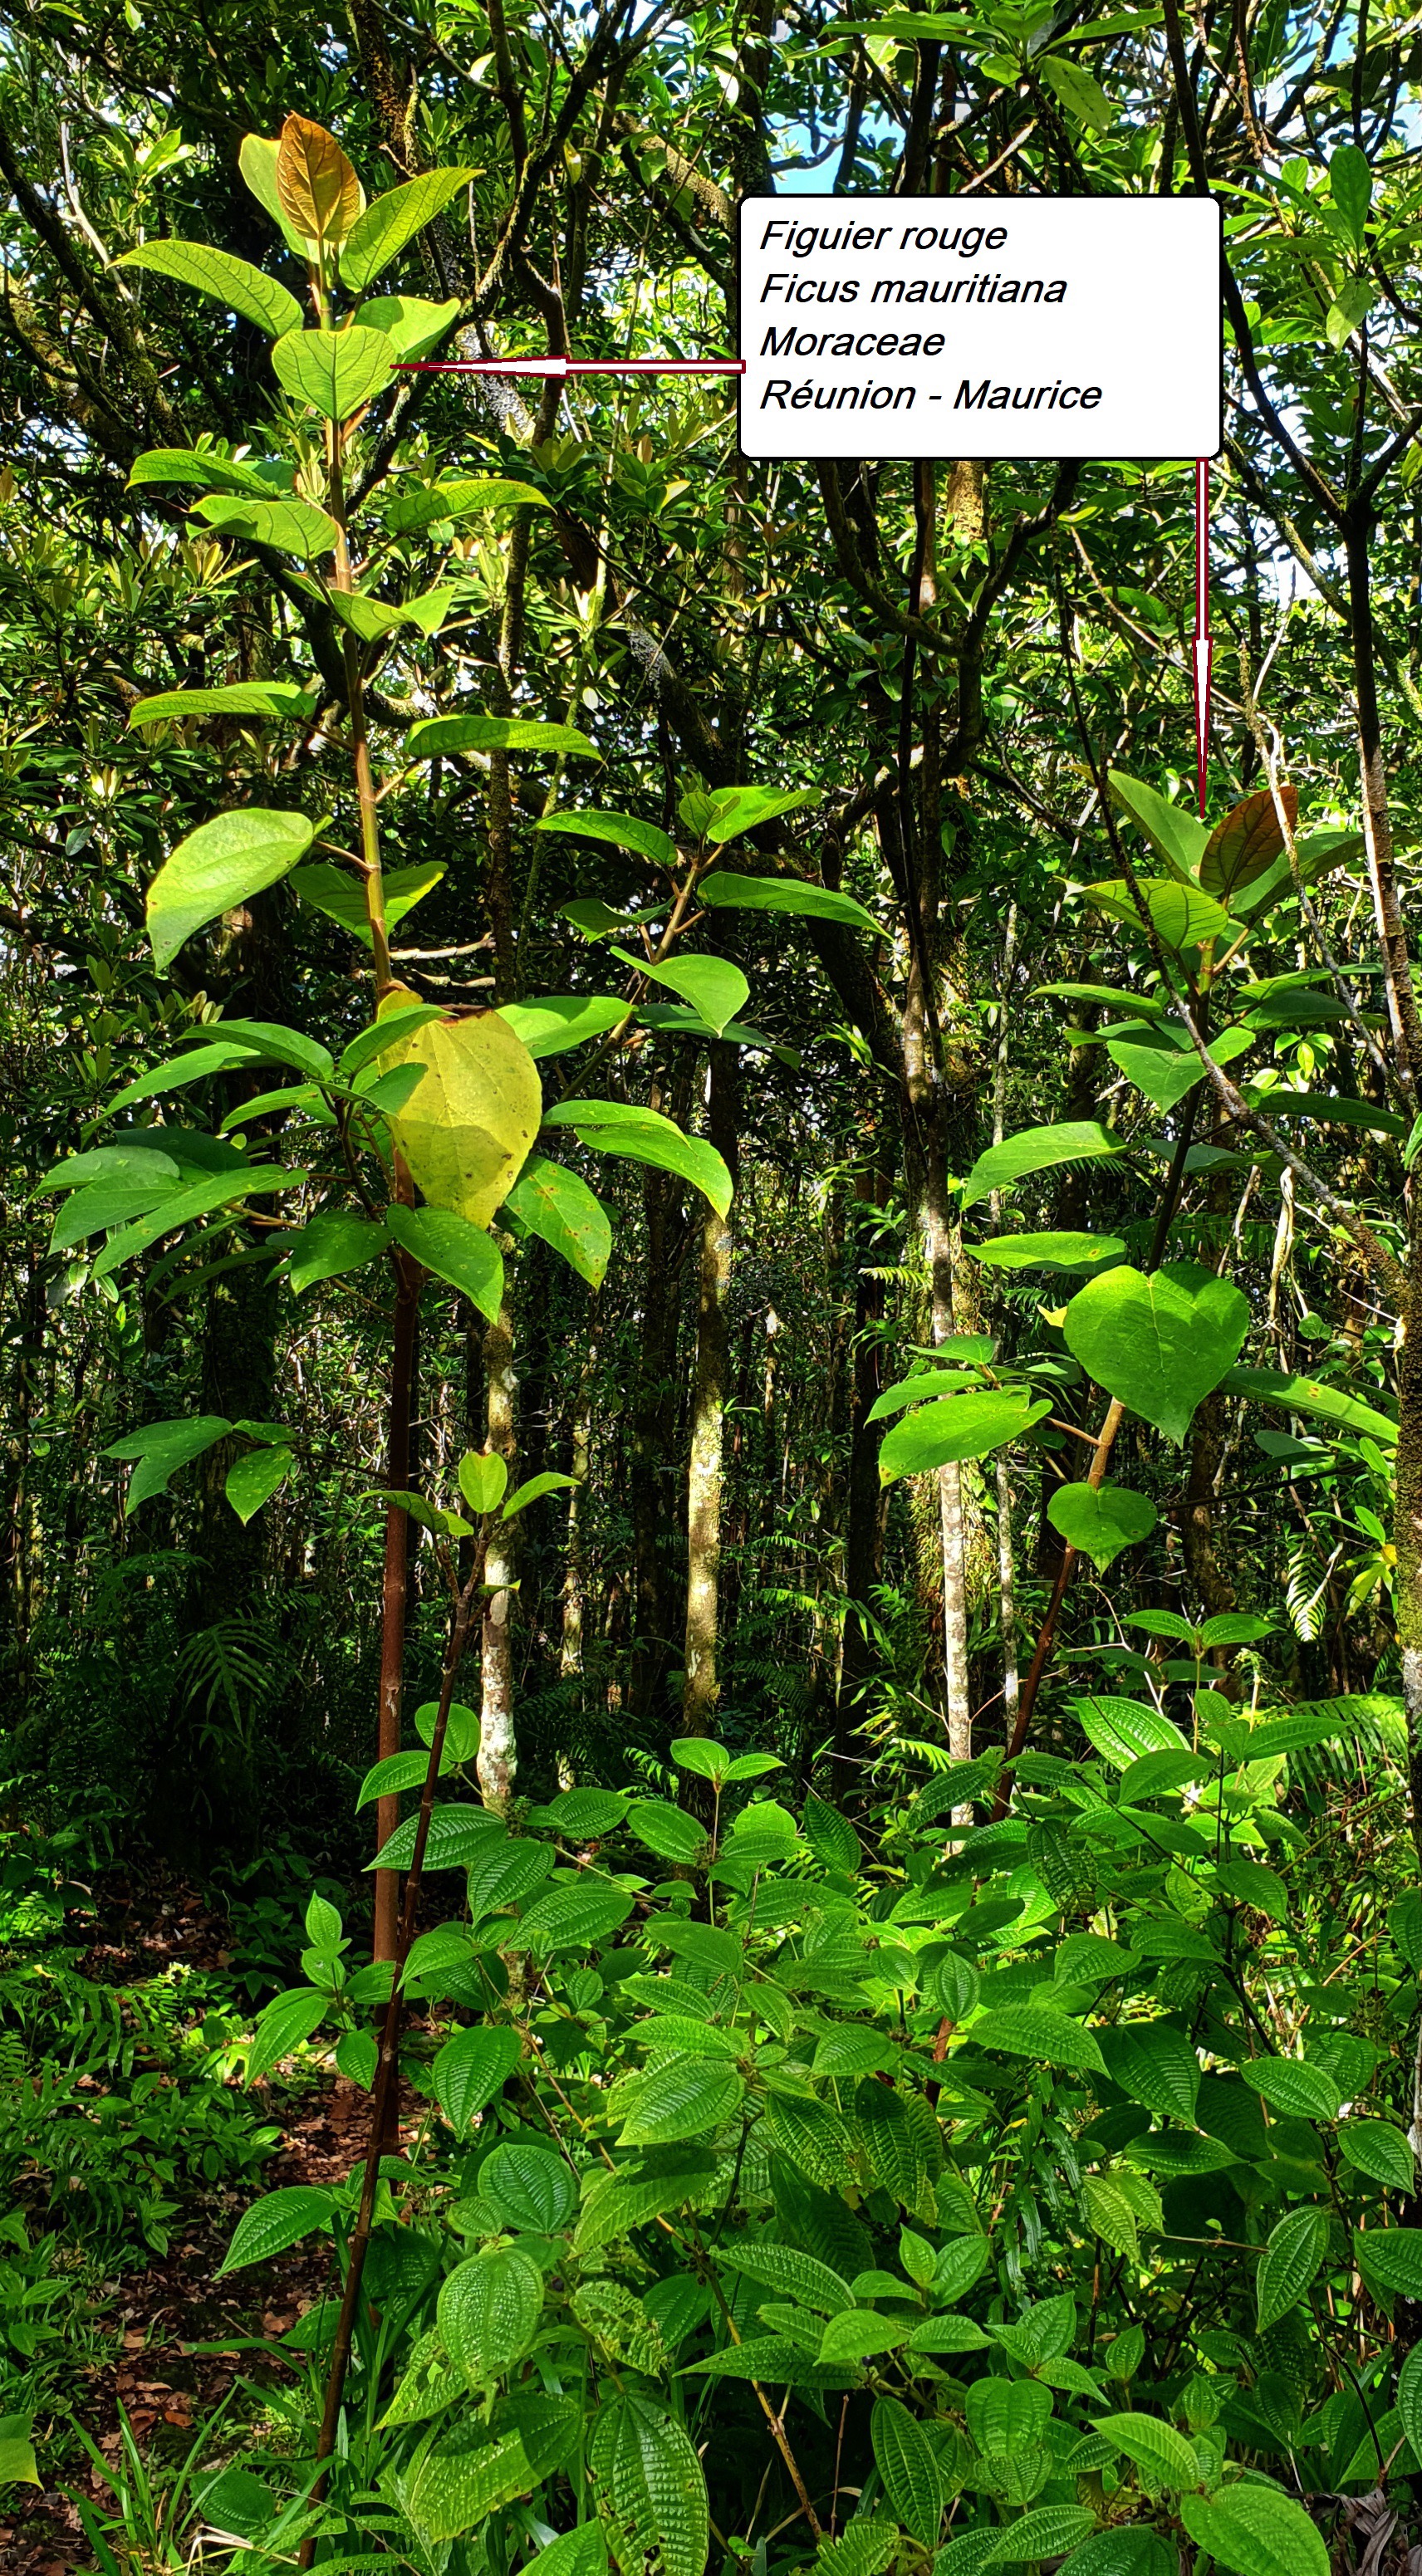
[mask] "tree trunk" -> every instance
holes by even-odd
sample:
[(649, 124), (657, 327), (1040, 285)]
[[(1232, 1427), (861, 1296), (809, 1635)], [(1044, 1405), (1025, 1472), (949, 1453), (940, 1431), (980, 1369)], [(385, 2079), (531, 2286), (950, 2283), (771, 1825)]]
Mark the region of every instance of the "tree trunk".
[[(728, 1393), (729, 1301), (733, 1252), (733, 1218), (708, 1205), (702, 1228), (698, 1314), (688, 1478), (688, 1550), (682, 1726), (687, 1735), (715, 1734), (719, 1686), (717, 1664), (720, 1579), (724, 1418)], [(740, 1066), (733, 1047), (716, 1043), (709, 1050), (708, 1137), (736, 1179)]]
[[(485, 1564), (486, 1599), (482, 1625), (481, 1716), (477, 1774), (484, 1805), (502, 1812), (511, 1802), (517, 1769), (511, 1613), (517, 1572), (519, 1520), (495, 1523)], [(511, 1287), (506, 1287), (498, 1318), (484, 1333), (484, 1352), (487, 1382), (487, 1447), (505, 1459), (513, 1486), (516, 1439), (515, 1321)]]
[(673, 1443), (675, 1354), (677, 1306), (673, 1253), (682, 1194), (676, 1182), (649, 1170), (644, 1183), (647, 1264), (633, 1416), (631, 1467), (635, 1617), (627, 1696), (630, 1712), (637, 1721), (647, 1721), (659, 1694), (670, 1654), (670, 1610), (667, 1598), (666, 1544), (671, 1515), (670, 1461)]

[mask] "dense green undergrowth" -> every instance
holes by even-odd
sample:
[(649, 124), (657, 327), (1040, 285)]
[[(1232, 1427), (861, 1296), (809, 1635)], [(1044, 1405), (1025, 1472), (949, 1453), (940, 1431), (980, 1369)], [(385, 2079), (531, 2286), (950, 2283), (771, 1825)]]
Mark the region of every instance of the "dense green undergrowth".
[[(404, 2159), (385, 2158), (331, 2483), (324, 2506), (308, 2504), (335, 2296), (288, 2341), (288, 2392), (205, 2427), (165, 2530), (275, 2570), (312, 2534), (319, 2564), (391, 2563), (466, 2576), (557, 2546), (560, 2566), (697, 2576), (707, 2557), (846, 2576), (935, 2562), (938, 2576), (1046, 2560), (1085, 2576), (1164, 2576), (1183, 2538), (1241, 2576), (1322, 2566), (1339, 2499), (1408, 2486), (1422, 2455), (1422, 2365), (1405, 2360), (1422, 2271), (1408, 2124), (1421, 1921), (1395, 1770), (1363, 1789), (1350, 1774), (1365, 1705), (1246, 1708), (1197, 1680), (1205, 1638), (1186, 1632), (1134, 1697), (1080, 1696), (1081, 1754), (1027, 1753), (1003, 1813), (998, 1755), (951, 1767), (926, 1754), (854, 1821), (817, 1796), (787, 1799), (775, 1758), (683, 1743), (666, 1793), (575, 1787), (510, 1826), (448, 1784), (431, 1829), (433, 1884), (465, 1901), (410, 1952), (406, 2071), (425, 2107)], [(125, 1997), (112, 2018), (54, 1951), (39, 1982), (70, 2039), (47, 2145), (15, 2114), (5, 2152), (85, 2198), (88, 2227), (125, 2205), (129, 2237), (214, 2174), (251, 2185), (270, 2137), (213, 2070), (233, 2062), (234, 2013)], [(371, 1997), (390, 1973), (356, 1967), (337, 1907), (317, 1893), (306, 1910), (303, 1982), (267, 2004), (242, 2055), (254, 2072), (332, 2044), (348, 2073), (372, 2073)], [(225, 2267), (233, 2274), (326, 2235), (339, 2288), (356, 2182), (247, 2192)], [(59, 2231), (5, 2248), (14, 2389), (44, 2370), (57, 2247)], [(106, 2523), (87, 2508), (98, 2564), (135, 2564), (132, 2470)], [(102, 2121), (72, 2091), (108, 2050)]]

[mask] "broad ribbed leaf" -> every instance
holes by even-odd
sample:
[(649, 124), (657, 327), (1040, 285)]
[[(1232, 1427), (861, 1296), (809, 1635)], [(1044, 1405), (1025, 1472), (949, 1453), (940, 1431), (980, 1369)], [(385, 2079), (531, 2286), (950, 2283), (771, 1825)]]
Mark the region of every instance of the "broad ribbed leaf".
[(522, 1835), (516, 1838), (501, 1834), (487, 1837), (470, 1866), (468, 1876), (468, 1902), (470, 1917), (474, 1922), (522, 1903), (546, 1878), (553, 1864), (553, 1855), (547, 1844)]
[(523, 1913), (520, 1924), (520, 1941), (539, 1956), (547, 1956), (563, 1950), (591, 1947), (621, 1927), (634, 1908), (632, 1892), (585, 1872), (575, 1883), (565, 1879), (546, 1889)]
[(1059, 2504), (1037, 2507), (1013, 2521), (997, 2537), (985, 2564), (992, 2566), (1027, 2563), (1060, 2558), (1064, 2553), (1077, 2549), (1095, 2530), (1096, 2517), (1085, 2507)]
[(770, 2239), (741, 2239), (722, 2243), (717, 2249), (717, 2261), (725, 2268), (736, 2271), (809, 2310), (830, 2316), (851, 2310), (855, 2304), (848, 2282), (828, 2265), (799, 2250)]
[(301, 327), (301, 307), (286, 288), (240, 258), (211, 247), (177, 240), (165, 240), (145, 244), (118, 255), (114, 267), (148, 270), (194, 288), (251, 321), (273, 338)]
[(444, 2043), (434, 2060), (430, 2077), (436, 2097), (455, 2135), (463, 2135), (475, 2115), (483, 2110), (501, 2088), (517, 2064), (520, 2052), (517, 2034), (503, 2025), (469, 2027)]
[[(498, 1817), (480, 1804), (436, 1808), (432, 1814), (424, 1862), (426, 1872), (467, 1867), (477, 1856), (487, 1835), (500, 1829)], [(412, 1814), (396, 1829), (368, 1868), (407, 1869), (411, 1862), (418, 1818)]]
[(217, 531), (239, 538), (245, 542), (262, 544), (307, 561), (332, 553), (337, 537), (336, 523), (319, 506), (294, 499), (257, 500), (238, 496), (213, 495), (196, 504), (196, 515)]
[(986, 2048), (1072, 2070), (1105, 2072), (1096, 2034), (1066, 2014), (1043, 2005), (1025, 2004), (994, 2007), (979, 2013), (966, 2034), (973, 2048)]
[(563, 2226), (578, 2205), (577, 2179), (565, 2161), (552, 2148), (519, 2140), (500, 2145), (479, 2169), (478, 2184), (480, 2195), (498, 2214), (503, 2225), (548, 2235)]
[(657, 2170), (646, 2174), (634, 2169), (594, 2174), (574, 2235), (574, 2249), (580, 2259), (630, 2234), (636, 2228), (689, 2203), (698, 2208), (717, 2184), (716, 2160), (706, 2152), (683, 2150), (673, 2159), (657, 2158)]
[(1237, 2482), (1211, 2495), (1183, 2494), (1180, 2504), (1181, 2519), (1192, 2540), (1233, 2576), (1329, 2576), (1330, 2560), (1323, 2538), (1305, 2508), (1275, 2488)]
[(1110, 2078), (1136, 2102), (1187, 2129), (1195, 2128), (1201, 2070), (1194, 2050), (1182, 2032), (1163, 2022), (1119, 2024), (1096, 2032), (1100, 2053)]
[(255, 2262), (264, 2261), (287, 2250), (315, 2230), (329, 2226), (333, 2205), (333, 2194), (315, 2186), (301, 2185), (270, 2192), (253, 2204), (240, 2219), (217, 2277)]
[(249, 2084), (260, 2080), (270, 2069), (313, 2035), (328, 2010), (325, 1996), (311, 1988), (299, 1988), (280, 1994), (266, 2006), (258, 2020), (247, 2058), (246, 2079)]
[(1201, 2485), (1200, 2462), (1190, 2442), (1169, 2423), (1149, 2415), (1129, 2412), (1097, 2417), (1092, 2429), (1132, 2461), (1153, 2488), (1186, 2491)]
[(588, 2449), (599, 2517), (621, 2576), (702, 2576), (709, 2544), (709, 2515), (705, 2481), (697, 2451), (683, 2426), (650, 2398), (630, 2391), (605, 2399), (593, 2416)]
[(1262, 2334), (1301, 2301), (1313, 2281), (1328, 2244), (1328, 2219), (1325, 2209), (1307, 2205), (1286, 2214), (1271, 2231), (1257, 2269), (1255, 2282), (1258, 2331)]
[(408, 2488), (407, 2505), (411, 2522), (424, 2539), (443, 2542), (478, 2530), (496, 2511), (534, 2486), (533, 2474), (520, 2436), (513, 2432), (493, 2440), (480, 2424), (467, 2424), (454, 2429), (424, 2456)]
[(871, 2416), (871, 2443), (885, 2494), (901, 2525), (927, 2550), (936, 2544), (946, 2500), (936, 2454), (920, 2423), (898, 2399), (883, 2396), (875, 2402)]
[(284, 218), (306, 242), (332, 247), (346, 239), (364, 209), (364, 192), (354, 168), (333, 135), (318, 123), (293, 113), (286, 116), (278, 142), (275, 175), (277, 200)]
[(744, 2095), (744, 2082), (733, 2067), (698, 2055), (679, 2055), (651, 2069), (636, 2081), (632, 2108), (620, 2131), (623, 2146), (672, 2144), (695, 2139), (719, 2127), (734, 2115)]
[(1358, 2231), (1354, 2237), (1355, 2258), (1361, 2270), (1385, 2291), (1415, 2302), (1422, 2301), (1422, 2229), (1408, 2226)]
[(1248, 1367), (1233, 1367), (1221, 1382), (1225, 1392), (1238, 1393), (1288, 1412), (1313, 1417), (1343, 1429), (1361, 1432), (1390, 1447), (1397, 1443), (1398, 1421), (1338, 1389), (1298, 1375)]
[(1401, 2194), (1411, 2194), (1416, 2188), (1416, 2169), (1411, 2149), (1402, 2133), (1384, 2121), (1368, 2119), (1342, 2121), (1336, 2132), (1336, 2143), (1346, 2163), (1369, 2178)]
[(522, 2356), (532, 2338), (543, 2306), (543, 2277), (535, 2260), (516, 2246), (486, 2250), (458, 2266), (443, 2283), (438, 2300), (438, 2329), (451, 2359), (471, 2387), (481, 2387), (503, 2375)]
[(1244, 2071), (1246, 2081), (1281, 2115), (1330, 2122), (1337, 2118), (1342, 2098), (1338, 2085), (1323, 2068), (1289, 2057), (1253, 2059)]

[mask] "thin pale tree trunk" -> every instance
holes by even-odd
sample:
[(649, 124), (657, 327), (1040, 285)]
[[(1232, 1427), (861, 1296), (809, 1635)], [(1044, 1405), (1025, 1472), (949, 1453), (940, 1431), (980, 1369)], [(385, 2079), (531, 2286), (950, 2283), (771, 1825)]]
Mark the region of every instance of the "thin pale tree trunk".
[[(512, 1799), (517, 1769), (511, 1612), (517, 1575), (517, 1537), (519, 1521), (494, 1523), (485, 1564), (486, 1597), (482, 1623), (480, 1738), (476, 1772), (485, 1806), (505, 1811)], [(513, 1486), (516, 1436), (515, 1320), (510, 1290), (506, 1287), (497, 1321), (489, 1327), (483, 1340), (487, 1381), (487, 1448), (505, 1458)]]
[[(716, 1731), (719, 1688), (718, 1662), (725, 1408), (728, 1396), (729, 1302), (733, 1255), (733, 1218), (708, 1205), (702, 1229), (697, 1333), (688, 1478), (688, 1558), (682, 1724), (687, 1735), (710, 1735)], [(732, 1047), (718, 1044), (709, 1049), (708, 1136), (736, 1178), (737, 1163), (738, 1062)]]

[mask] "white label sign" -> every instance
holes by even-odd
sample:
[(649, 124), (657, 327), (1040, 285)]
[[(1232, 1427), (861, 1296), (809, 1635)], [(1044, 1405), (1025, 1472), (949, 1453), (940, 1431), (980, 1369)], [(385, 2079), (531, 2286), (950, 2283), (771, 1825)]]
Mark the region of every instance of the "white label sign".
[(1049, 197), (793, 197), (748, 196), (739, 205), (740, 447), (749, 458), (914, 457), (1200, 458), (1221, 448), (1220, 208), (1208, 199)]

